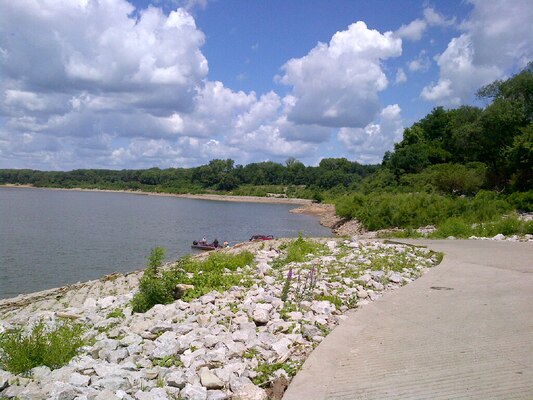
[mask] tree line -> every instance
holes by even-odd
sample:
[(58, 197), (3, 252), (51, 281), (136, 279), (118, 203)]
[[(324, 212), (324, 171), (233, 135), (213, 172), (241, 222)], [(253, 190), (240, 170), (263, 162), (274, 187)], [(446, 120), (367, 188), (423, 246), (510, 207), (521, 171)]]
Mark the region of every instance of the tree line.
[(521, 72), (504, 81), (496, 81), (479, 89), (477, 97), (487, 103), (487, 107), (463, 106), (453, 109), (435, 108), (425, 117), (404, 130), (402, 142), (395, 144), (394, 150), (385, 154), (381, 165), (363, 165), (345, 158), (328, 158), (321, 160), (318, 166), (307, 166), (292, 157), (283, 164), (270, 161), (238, 165), (231, 159), (217, 159), (199, 167), (133, 170), (80, 169), (66, 172), (4, 169), (0, 171), (0, 184), (27, 184), (39, 187), (86, 188), (156, 191), (175, 193), (198, 193), (208, 191), (231, 192), (235, 194), (247, 194), (264, 195), (269, 191), (317, 199), (329, 198), (333, 199), (348, 193), (401, 192), (425, 192), (456, 196), (464, 195), (473, 196), (482, 189), (501, 193), (523, 192), (533, 189), (533, 61)]

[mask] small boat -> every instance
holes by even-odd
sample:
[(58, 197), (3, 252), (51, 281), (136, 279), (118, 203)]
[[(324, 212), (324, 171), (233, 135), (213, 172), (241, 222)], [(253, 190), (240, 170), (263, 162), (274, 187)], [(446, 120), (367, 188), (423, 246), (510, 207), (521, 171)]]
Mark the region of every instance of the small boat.
[(272, 240), (274, 239), (273, 235), (254, 235), (248, 240), (251, 241), (259, 241)]
[(216, 248), (216, 246), (214, 244), (206, 242), (207, 241), (193, 241), (193, 243), (191, 246), (191, 248), (195, 248), (196, 249), (209, 251), (210, 250), (215, 250)]

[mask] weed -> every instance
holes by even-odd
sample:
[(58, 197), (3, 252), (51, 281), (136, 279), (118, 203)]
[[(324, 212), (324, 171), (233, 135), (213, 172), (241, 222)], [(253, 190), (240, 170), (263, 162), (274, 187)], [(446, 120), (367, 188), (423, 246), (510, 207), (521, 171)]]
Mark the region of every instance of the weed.
[(108, 319), (113, 318), (117, 318), (124, 319), (125, 317), (125, 315), (122, 309), (121, 308), (117, 308), (107, 314), (106, 318)]
[(53, 328), (48, 328), (43, 321), (39, 321), (28, 335), (21, 329), (10, 330), (0, 334), (0, 367), (15, 374), (24, 373), (37, 366), (47, 366), (52, 369), (59, 368), (66, 364), (76, 355), (79, 348), (87, 343), (83, 338), (85, 327), (81, 325), (70, 322), (64, 322)]
[(264, 363), (259, 364), (255, 370), (257, 372), (257, 376), (252, 379), (253, 383), (261, 387), (266, 386), (274, 377), (274, 373), (278, 370), (283, 370), (289, 377), (293, 377), (301, 365), (295, 362), (277, 363), (272, 364), (264, 362)]

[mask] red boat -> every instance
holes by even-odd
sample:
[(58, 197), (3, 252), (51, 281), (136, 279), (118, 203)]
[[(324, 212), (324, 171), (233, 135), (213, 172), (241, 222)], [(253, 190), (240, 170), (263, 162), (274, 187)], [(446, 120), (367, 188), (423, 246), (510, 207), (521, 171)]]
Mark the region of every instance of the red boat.
[(274, 239), (273, 235), (254, 235), (248, 240), (253, 241), (259, 241), (272, 240)]
[(205, 241), (193, 241), (193, 243), (191, 246), (191, 248), (195, 248), (196, 249), (210, 251), (210, 250), (214, 250), (217, 248), (216, 247), (213, 243), (209, 243)]

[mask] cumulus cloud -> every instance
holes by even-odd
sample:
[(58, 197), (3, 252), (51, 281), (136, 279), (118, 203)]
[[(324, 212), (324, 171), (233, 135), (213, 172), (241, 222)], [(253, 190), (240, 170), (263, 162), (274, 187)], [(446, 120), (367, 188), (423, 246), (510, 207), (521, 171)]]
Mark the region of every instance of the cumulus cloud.
[(386, 107), (382, 110), (377, 121), (369, 124), (363, 128), (341, 128), (338, 134), (338, 139), (355, 158), (358, 162), (365, 163), (381, 163), (384, 152), (392, 149), (394, 143), (400, 141), (402, 137), (403, 127), (401, 115), (401, 108), (396, 104)]
[(320, 43), (304, 57), (290, 60), (283, 66), (284, 74), (280, 79), (282, 83), (293, 87), (292, 93), (293, 103), (288, 111), (288, 119), (298, 124), (314, 124), (333, 127), (362, 127), (369, 123), (380, 110), (378, 93), (386, 88), (388, 84), (387, 78), (381, 67), (380, 61), (401, 55), (401, 39), (394, 37), (391, 32), (381, 33), (375, 30), (368, 29), (364, 22), (360, 21), (349, 26), (347, 30), (336, 33), (328, 44)]
[(461, 26), (463, 33), (458, 37), (452, 39), (444, 52), (435, 58), (440, 68), (440, 76), (438, 82), (425, 86), (421, 93), (423, 99), (446, 105), (458, 105), (468, 100), (479, 87), (496, 79), (502, 78), (510, 72), (524, 66), (528, 60), (533, 59), (533, 36), (530, 28), (533, 17), (533, 9), (529, 0), (497, 0), (488, 2), (477, 0), (471, 0), (474, 7), (471, 15)]

